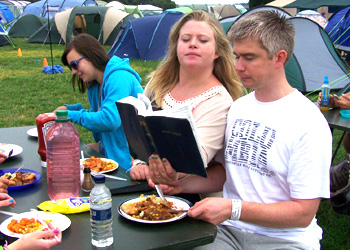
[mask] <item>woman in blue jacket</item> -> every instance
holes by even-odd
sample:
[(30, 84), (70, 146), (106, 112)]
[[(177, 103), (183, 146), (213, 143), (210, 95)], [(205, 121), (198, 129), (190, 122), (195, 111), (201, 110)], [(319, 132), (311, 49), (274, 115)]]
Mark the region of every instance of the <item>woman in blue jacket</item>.
[(133, 96), (137, 98), (137, 94), (144, 92), (140, 84), (141, 80), (137, 72), (130, 67), (128, 59), (124, 59), (114, 56), (110, 58), (101, 45), (95, 38), (87, 34), (80, 34), (73, 39), (66, 47), (61, 58), (62, 63), (70, 68), (73, 74), (71, 82), (75, 91), (76, 84), (82, 94), (87, 90), (90, 106), (90, 110), (84, 109), (80, 103), (72, 105), (65, 105), (55, 109), (67, 109), (71, 121), (80, 125), (91, 131), (96, 142), (95, 144), (89, 144), (89, 146), (103, 154), (110, 159), (117, 161), (120, 166), (126, 169), (130, 168), (131, 163), (131, 159), (128, 148), (126, 138), (124, 134), (120, 117), (115, 102), (127, 96)]

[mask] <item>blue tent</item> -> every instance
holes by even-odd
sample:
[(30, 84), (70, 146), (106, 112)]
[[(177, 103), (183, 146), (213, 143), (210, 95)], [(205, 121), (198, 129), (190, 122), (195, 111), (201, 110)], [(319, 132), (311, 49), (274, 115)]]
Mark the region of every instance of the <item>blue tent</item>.
[(328, 33), (336, 47), (341, 48), (339, 49), (350, 51), (350, 6), (348, 6), (344, 8), (339, 10), (333, 14), (329, 20), (328, 24), (325, 29)]
[(168, 37), (172, 26), (184, 15), (182, 12), (172, 10), (170, 11), (166, 11), (161, 14), (152, 16), (148, 16), (130, 20), (123, 32), (108, 53), (110, 56), (115, 55), (122, 58), (138, 59), (147, 61), (148, 60), (160, 60), (166, 55)]
[(10, 22), (14, 19), (14, 16), (12, 12), (9, 7), (5, 4), (4, 3), (0, 3), (0, 17), (1, 23), (5, 25), (6, 24)]
[(68, 9), (72, 8), (77, 5), (78, 6), (97, 6), (97, 3), (93, 0), (41, 0), (27, 5), (26, 6), (23, 11), (23, 15), (28, 14), (32, 14), (41, 17), (48, 17), (50, 18), (54, 17), (55, 13), (64, 11)]

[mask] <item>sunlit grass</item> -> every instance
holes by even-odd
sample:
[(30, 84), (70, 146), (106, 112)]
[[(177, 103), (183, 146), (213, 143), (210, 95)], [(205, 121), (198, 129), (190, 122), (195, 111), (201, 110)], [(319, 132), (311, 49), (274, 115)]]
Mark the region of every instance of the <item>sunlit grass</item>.
[[(63, 66), (61, 62), (61, 55), (66, 45), (62, 45), (52, 44), (52, 53), (53, 57), (51, 60), (51, 50), (50, 45), (26, 43), (26, 39), (20, 38), (15, 38), (16, 50), (9, 46), (4, 46), (0, 47), (0, 86), (1, 90), (0, 107), (0, 127), (13, 127), (20, 126), (35, 125), (35, 119), (38, 114), (49, 112), (64, 104), (73, 104), (80, 102), (84, 107), (89, 108), (89, 104), (86, 94), (82, 95), (77, 91), (73, 91), (70, 80), (71, 78), (71, 73), (67, 67), (63, 67), (65, 73), (53, 74), (47, 74), (42, 72), (43, 64), (43, 59), (46, 58), (50, 66), (55, 65), (59, 65)], [(155, 69), (158, 63), (155, 61), (147, 62), (135, 60), (131, 60), (130, 65), (140, 74), (143, 86), (146, 82), (146, 76)], [(77, 126), (80, 134), (81, 140), (87, 143), (94, 142), (90, 132), (79, 126)], [(22, 57), (17, 57), (19, 47), (22, 52)], [(110, 46), (105, 47), (107, 52)]]

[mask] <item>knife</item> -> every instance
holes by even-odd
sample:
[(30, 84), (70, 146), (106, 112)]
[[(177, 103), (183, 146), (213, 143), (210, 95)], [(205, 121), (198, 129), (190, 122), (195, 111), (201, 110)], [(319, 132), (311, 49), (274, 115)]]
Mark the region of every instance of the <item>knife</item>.
[(10, 158), (13, 153), (13, 149), (11, 149), (8, 155), (8, 158)]
[(92, 176), (101, 175), (103, 175), (107, 178), (109, 178), (123, 181), (127, 181), (129, 179), (114, 176), (105, 174), (95, 171), (92, 170), (91, 173)]
[(19, 215), (17, 213), (5, 211), (0, 210), (0, 214), (2, 214), (12, 216)]

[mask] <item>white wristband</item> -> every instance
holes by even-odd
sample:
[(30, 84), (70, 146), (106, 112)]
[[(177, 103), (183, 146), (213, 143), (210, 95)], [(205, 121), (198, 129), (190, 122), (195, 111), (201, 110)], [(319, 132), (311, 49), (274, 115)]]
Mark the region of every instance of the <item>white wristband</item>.
[(136, 159), (132, 161), (132, 168), (138, 165), (143, 164), (147, 165), (147, 163), (141, 160), (137, 159)]
[(240, 218), (242, 205), (242, 201), (238, 199), (232, 199), (232, 208), (230, 220), (239, 220)]

